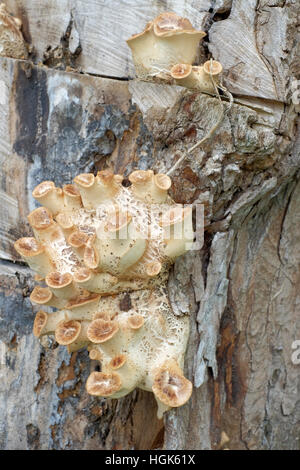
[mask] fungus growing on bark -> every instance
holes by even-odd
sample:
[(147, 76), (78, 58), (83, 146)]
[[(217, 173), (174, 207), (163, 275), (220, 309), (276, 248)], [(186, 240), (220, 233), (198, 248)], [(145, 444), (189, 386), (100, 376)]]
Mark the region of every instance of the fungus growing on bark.
[(9, 13), (5, 4), (1, 2), (0, 7), (0, 56), (5, 57), (9, 57), (17, 59), (27, 59), (28, 55), (28, 50), (21, 31), (22, 26), (22, 22), (19, 18), (15, 17)]
[[(33, 195), (44, 205), (29, 214), (28, 219), (36, 237), (22, 238), (15, 243), (16, 250), (22, 257), (39, 275), (38, 280), (43, 283), (35, 287), (30, 296), (31, 301), (39, 306), (55, 307), (60, 310), (50, 313), (39, 310), (34, 321), (34, 333), (36, 337), (53, 334), (59, 344), (67, 346), (69, 353), (87, 346), (91, 358), (101, 362), (102, 372), (93, 372), (87, 381), (86, 390), (93, 395), (118, 398), (127, 394), (137, 387), (154, 392), (159, 408), (159, 415), (171, 406), (179, 406), (187, 400), (192, 385), (182, 374), (184, 357), (189, 331), (189, 321), (186, 316), (178, 317), (172, 312), (166, 289), (169, 268), (176, 258), (188, 250), (188, 244), (193, 240), (192, 211), (173, 202), (168, 193), (172, 181), (166, 174), (156, 174), (151, 170), (137, 170), (129, 175), (130, 187), (121, 186), (122, 176), (105, 171), (96, 174), (81, 174), (75, 178), (75, 186), (68, 184), (62, 190), (49, 180), (34, 188)], [(171, 364), (168, 370), (177, 385), (168, 382), (161, 391), (158, 386), (166, 376), (166, 364)], [(130, 300), (124, 305), (124, 291)]]
[(152, 21), (147, 24), (143, 32), (134, 35), (126, 41), (131, 49), (137, 76), (143, 79), (150, 79), (154, 77), (165, 78), (172, 66), (179, 63), (183, 63), (192, 64), (195, 60), (200, 40), (207, 34), (202, 31), (196, 30), (192, 25), (189, 20), (171, 12), (166, 12), (161, 14)]
[[(192, 66), (189, 64), (177, 64), (173, 66), (170, 70), (171, 77), (175, 80), (175, 84), (203, 92), (214, 94), (215, 92), (215, 86), (219, 81), (219, 77), (222, 71), (222, 65), (217, 61), (207, 61), (201, 66)], [(213, 83), (212, 76), (214, 81)]]

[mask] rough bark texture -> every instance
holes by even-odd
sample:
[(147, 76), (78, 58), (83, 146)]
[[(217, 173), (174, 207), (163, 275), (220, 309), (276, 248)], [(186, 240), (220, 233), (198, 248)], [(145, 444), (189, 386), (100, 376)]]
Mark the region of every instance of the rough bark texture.
[[(0, 223), (0, 290), (1, 294), (0, 317), (0, 449), (152, 449), (216, 449), (224, 447), (224, 433), (230, 438), (225, 447), (232, 449), (299, 449), (300, 413), (300, 368), (291, 361), (293, 341), (300, 339), (299, 293), (300, 289), (300, 203), (300, 135), (297, 129), (297, 115), (291, 99), (291, 82), (300, 78), (297, 45), (298, 1), (264, 0), (140, 1), (114, 0), (114, 9), (106, 0), (7, 0), (10, 10), (22, 17), (24, 37), (33, 48), (28, 62), (0, 57), (0, 159), (2, 169)], [(204, 136), (219, 116), (219, 104), (215, 98), (193, 93), (183, 88), (126, 80), (134, 75), (130, 54), (124, 39), (141, 30), (147, 21), (162, 11), (174, 11), (190, 18), (195, 26), (205, 29), (208, 34), (198, 53), (200, 62), (212, 55), (224, 65), (224, 83), (234, 95), (235, 103), (215, 135), (178, 168), (173, 177), (172, 196), (178, 202), (199, 202), (205, 205), (206, 232), (203, 250), (188, 254), (178, 260), (170, 276), (169, 292), (175, 314), (190, 314), (191, 331), (186, 360), (186, 373), (195, 385), (193, 396), (185, 406), (167, 413), (164, 422), (157, 420), (154, 399), (150, 393), (139, 391), (117, 401), (89, 397), (84, 388), (85, 380), (94, 367), (85, 351), (69, 355), (64, 348), (50, 342), (43, 348), (31, 333), (34, 312), (28, 298), (32, 287), (31, 273), (18, 259), (12, 245), (16, 239), (29, 233), (26, 214), (35, 207), (30, 191), (43, 180), (53, 179), (56, 184), (68, 183), (79, 172), (111, 168), (126, 175), (135, 168), (165, 171), (179, 158), (180, 152)]]

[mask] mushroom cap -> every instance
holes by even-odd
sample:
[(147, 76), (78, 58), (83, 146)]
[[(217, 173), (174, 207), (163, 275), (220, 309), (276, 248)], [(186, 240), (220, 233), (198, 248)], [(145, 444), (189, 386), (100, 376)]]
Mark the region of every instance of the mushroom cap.
[(111, 360), (109, 364), (109, 367), (114, 370), (116, 370), (122, 367), (125, 363), (127, 359), (127, 356), (124, 354), (120, 354), (111, 359)]
[(167, 37), (171, 36), (185, 33), (192, 34), (198, 34), (203, 38), (207, 33), (195, 29), (187, 18), (184, 18), (172, 12), (165, 12), (156, 17), (153, 21), (153, 26), (154, 34), (159, 37)]
[(26, 257), (30, 257), (38, 255), (44, 252), (45, 251), (45, 247), (38, 242), (34, 237), (24, 237), (19, 239), (14, 243), (14, 247), (17, 252), (22, 256)]
[(170, 73), (173, 78), (176, 79), (182, 79), (187, 77), (191, 74), (192, 70), (192, 65), (188, 64), (176, 64), (170, 69)]
[(98, 171), (97, 175), (100, 180), (105, 184), (107, 185), (108, 184), (114, 180), (114, 173), (113, 173), (109, 170), (101, 170), (103, 171)]
[(88, 188), (92, 186), (93, 186), (95, 179), (94, 175), (91, 173), (83, 173), (78, 175), (74, 178), (74, 182), (78, 185), (84, 188)]
[(89, 394), (95, 396), (99, 396), (108, 397), (121, 389), (122, 385), (121, 379), (118, 373), (113, 372), (108, 374), (100, 372), (92, 372), (89, 377), (86, 383), (86, 389)]
[(56, 216), (56, 220), (59, 225), (64, 229), (71, 229), (74, 225), (71, 216), (65, 213), (58, 213)]
[(160, 272), (162, 268), (162, 264), (158, 261), (154, 261), (149, 263), (148, 263), (146, 268), (146, 272), (149, 277), (153, 277), (158, 275)]
[(151, 170), (135, 170), (130, 174), (128, 178), (131, 183), (136, 184), (142, 184), (147, 182), (151, 179), (153, 175), (153, 171)]
[(73, 279), (72, 275), (69, 273), (61, 273), (57, 271), (53, 271), (48, 274), (45, 279), (46, 284), (50, 287), (58, 289), (63, 288), (71, 284)]
[(89, 356), (91, 360), (96, 360), (100, 361), (102, 359), (102, 355), (100, 351), (97, 349), (94, 348), (89, 351)]
[(38, 199), (44, 196), (50, 192), (55, 189), (55, 185), (53, 181), (44, 181), (35, 187), (32, 193), (33, 197), (37, 199)]
[(188, 401), (192, 393), (192, 383), (184, 377), (179, 367), (172, 362), (172, 363), (167, 362), (162, 367), (158, 368), (154, 377), (154, 381), (152, 389), (155, 394), (160, 401), (170, 407), (177, 407), (181, 406)]
[(92, 276), (92, 272), (89, 268), (83, 267), (81, 267), (77, 269), (77, 271), (73, 274), (73, 278), (75, 282), (80, 283), (88, 281), (91, 277)]
[(141, 315), (139, 314), (135, 314), (137, 315), (130, 316), (128, 319), (128, 324), (132, 330), (133, 329), (136, 330), (142, 327), (144, 323), (144, 317)]
[(67, 195), (67, 196), (72, 198), (79, 199), (81, 198), (80, 193), (76, 187), (74, 185), (70, 184), (67, 184), (63, 186), (63, 193)]
[(42, 331), (46, 324), (47, 323), (48, 315), (47, 313), (41, 310), (37, 312), (34, 322), (33, 327), (33, 332), (34, 336), (38, 337), (40, 336)]
[(217, 61), (213, 60), (212, 61), (208, 60), (203, 64), (203, 68), (206, 73), (209, 74), (211, 73), (214, 77), (214, 75), (218, 75), (222, 72), (223, 68), (221, 63)]
[(95, 312), (94, 314), (93, 312), (92, 318), (93, 320), (100, 319), (107, 321), (110, 321), (111, 319), (111, 317), (109, 313), (107, 312)]
[(52, 225), (54, 222), (51, 214), (49, 210), (45, 207), (39, 207), (31, 212), (27, 217), (30, 224), (30, 225), (38, 230), (45, 229)]
[(90, 341), (97, 344), (105, 342), (112, 338), (116, 334), (119, 329), (119, 327), (117, 323), (113, 321), (109, 320), (109, 321), (99, 318), (92, 321), (89, 326), (87, 330), (87, 336)]
[(47, 286), (46, 288), (38, 286), (35, 286), (33, 290), (30, 295), (30, 300), (35, 303), (42, 305), (47, 303), (52, 299), (53, 295), (50, 289)]
[(67, 240), (68, 244), (75, 248), (79, 248), (83, 247), (87, 243), (89, 239), (89, 235), (84, 232), (80, 231), (81, 230), (76, 230), (70, 234)]
[(160, 173), (154, 176), (154, 180), (157, 187), (162, 190), (166, 191), (170, 188), (172, 183), (171, 179), (168, 175)]
[(79, 321), (73, 320), (64, 320), (60, 322), (59, 323), (55, 331), (55, 338), (58, 344), (63, 345), (68, 345), (74, 342), (78, 337), (80, 333), (81, 329), (81, 324)]

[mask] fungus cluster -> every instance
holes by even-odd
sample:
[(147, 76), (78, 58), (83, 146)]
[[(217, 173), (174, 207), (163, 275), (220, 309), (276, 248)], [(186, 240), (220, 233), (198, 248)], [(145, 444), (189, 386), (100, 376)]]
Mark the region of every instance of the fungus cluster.
[(144, 80), (151, 80), (171, 83), (208, 93), (215, 93), (215, 89), (211, 77), (217, 83), (222, 70), (222, 65), (216, 61), (207, 61), (201, 66), (192, 66), (196, 58), (199, 42), (207, 33), (195, 29), (189, 20), (171, 12), (161, 13), (155, 20), (148, 22), (143, 32), (134, 35), (126, 41), (131, 49), (137, 77)]
[[(188, 250), (193, 239), (192, 210), (174, 203), (167, 193), (172, 183), (168, 175), (139, 170), (129, 174), (130, 187), (122, 186), (122, 177), (105, 170), (96, 174), (79, 174), (74, 180), (74, 184), (67, 184), (61, 190), (51, 181), (42, 182), (33, 190), (33, 197), (43, 205), (33, 211), (27, 216), (35, 237), (24, 237), (16, 241), (15, 249), (36, 273), (37, 284), (30, 296), (32, 302), (40, 307), (34, 322), (34, 336), (39, 337), (46, 335), (54, 335), (57, 342), (72, 352), (84, 347), (88, 348), (91, 359), (101, 362), (101, 372), (92, 372), (87, 381), (86, 388), (91, 395), (115, 398), (122, 397), (137, 387), (153, 392), (158, 403), (158, 416), (171, 407), (181, 406), (191, 397), (192, 385), (184, 376), (182, 370), (189, 329), (188, 317), (175, 317), (170, 306), (166, 289), (169, 268), (176, 258)], [(44, 307), (52, 307), (57, 310), (50, 312)]]
[(11, 15), (8, 11), (6, 6), (3, 2), (0, 5), (0, 56), (7, 57), (11, 57), (17, 59), (26, 59), (28, 55), (28, 51), (21, 31), (22, 23), (20, 19)]

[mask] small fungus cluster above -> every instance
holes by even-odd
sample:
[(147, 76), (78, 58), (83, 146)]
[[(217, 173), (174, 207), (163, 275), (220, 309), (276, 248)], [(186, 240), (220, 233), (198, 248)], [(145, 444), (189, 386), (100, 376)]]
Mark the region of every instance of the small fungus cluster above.
[(207, 61), (201, 66), (193, 66), (195, 61), (200, 40), (207, 34), (202, 31), (196, 30), (188, 19), (183, 18), (172, 12), (166, 12), (161, 14), (152, 21), (148, 22), (143, 32), (134, 35), (126, 41), (131, 49), (137, 77), (144, 80), (147, 80), (171, 83), (193, 89), (208, 93), (215, 93), (215, 89), (211, 76), (217, 84), (222, 70), (222, 65), (216, 61)]

